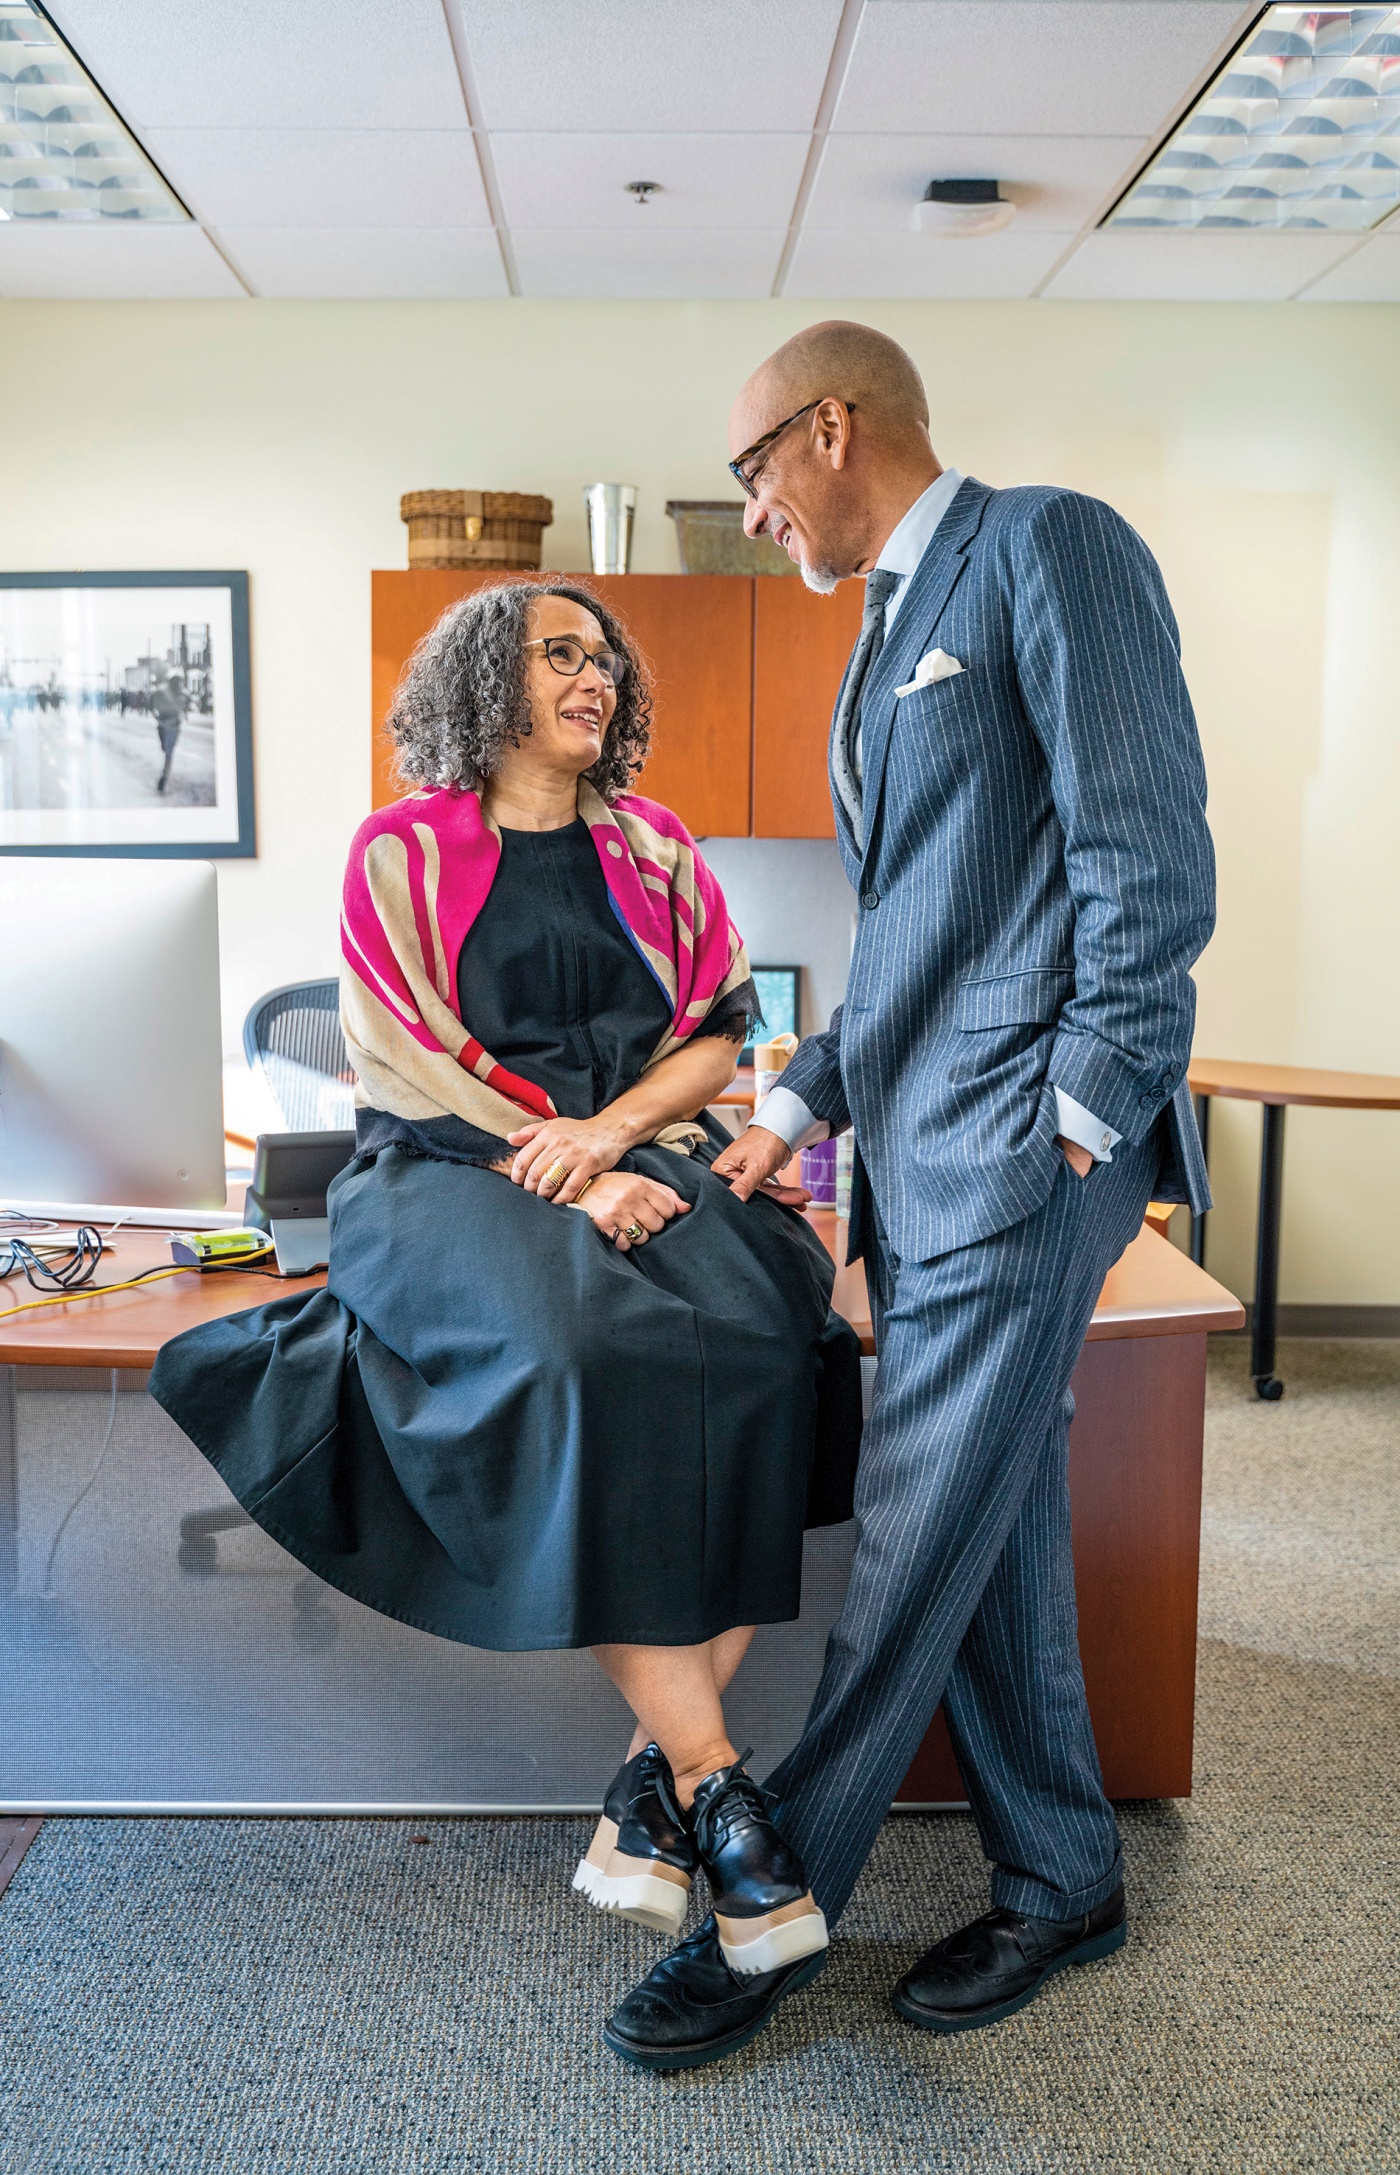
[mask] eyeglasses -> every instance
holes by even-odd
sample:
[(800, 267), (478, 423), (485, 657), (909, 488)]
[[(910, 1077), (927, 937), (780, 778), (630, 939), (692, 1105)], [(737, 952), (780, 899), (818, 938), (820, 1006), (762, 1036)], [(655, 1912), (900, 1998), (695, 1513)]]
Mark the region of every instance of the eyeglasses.
[[(749, 498), (757, 497), (756, 483), (766, 461), (759, 459), (757, 467), (750, 467), (756, 456), (766, 455), (780, 436), (795, 422), (821, 404), (828, 396), (823, 395), (805, 405), (762, 436), (727, 466)], [(855, 412), (855, 403), (843, 401), (849, 415)]]
[(578, 640), (564, 637), (538, 638), (524, 644), (525, 648), (542, 647), (552, 669), (564, 677), (575, 677), (582, 672), (586, 663), (592, 663), (602, 679), (615, 689), (621, 685), (626, 675), (628, 660), (624, 655), (608, 648), (590, 654)]

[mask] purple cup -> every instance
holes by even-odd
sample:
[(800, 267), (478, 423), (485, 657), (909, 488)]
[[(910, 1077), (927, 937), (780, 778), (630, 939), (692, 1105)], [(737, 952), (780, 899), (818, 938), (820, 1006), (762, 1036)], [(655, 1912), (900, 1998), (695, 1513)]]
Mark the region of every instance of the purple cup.
[(823, 1208), (834, 1208), (836, 1204), (836, 1140), (830, 1139), (801, 1150), (801, 1176), (803, 1187), (812, 1195), (811, 1206)]

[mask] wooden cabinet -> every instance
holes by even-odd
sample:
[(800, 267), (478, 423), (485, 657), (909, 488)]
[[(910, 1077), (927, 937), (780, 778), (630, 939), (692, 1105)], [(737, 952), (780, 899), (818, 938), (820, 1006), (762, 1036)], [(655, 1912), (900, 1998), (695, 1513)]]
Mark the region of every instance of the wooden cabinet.
[(587, 583), (624, 622), (652, 669), (654, 684), (653, 746), (637, 787), (641, 792), (673, 809), (696, 837), (749, 835), (752, 828), (752, 679), (754, 580), (743, 576), (591, 576)]
[[(795, 580), (774, 577), (631, 575), (583, 578), (625, 622), (653, 670), (655, 689), (652, 754), (638, 782), (641, 791), (675, 809), (696, 836), (829, 837), (835, 835), (825, 768), (831, 709), (861, 618), (863, 585), (846, 583), (831, 598), (816, 597)], [(380, 727), (410, 649), (450, 604), (500, 575), (421, 570), (375, 572), (372, 577), (373, 677), (373, 806), (394, 798), (389, 746)]]
[(796, 579), (755, 578), (753, 834), (772, 837), (835, 837), (835, 828), (827, 772), (827, 753), (832, 714), (844, 669), (859, 633), (864, 602), (864, 583), (844, 582), (831, 596), (817, 596)]

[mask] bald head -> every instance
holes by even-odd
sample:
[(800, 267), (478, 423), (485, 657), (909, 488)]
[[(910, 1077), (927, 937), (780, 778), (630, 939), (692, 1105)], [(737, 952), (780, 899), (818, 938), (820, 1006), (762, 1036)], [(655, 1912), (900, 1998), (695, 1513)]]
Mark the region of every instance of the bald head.
[(811, 403), (830, 396), (857, 407), (879, 435), (897, 439), (928, 426), (929, 412), (921, 378), (911, 358), (895, 341), (871, 328), (851, 321), (829, 320), (807, 328), (782, 345), (749, 377), (736, 400), (731, 426), (731, 454), (737, 453), (787, 416)]

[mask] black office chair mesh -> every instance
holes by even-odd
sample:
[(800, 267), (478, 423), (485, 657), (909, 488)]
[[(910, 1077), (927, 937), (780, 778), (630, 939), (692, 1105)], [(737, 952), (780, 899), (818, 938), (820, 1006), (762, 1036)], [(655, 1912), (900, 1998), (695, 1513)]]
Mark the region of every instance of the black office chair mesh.
[(299, 1132), (354, 1127), (353, 1076), (338, 1017), (338, 983), (332, 979), (281, 987), (265, 995), (249, 1010), (242, 1035), (249, 1068), (261, 1071), (290, 1131)]

